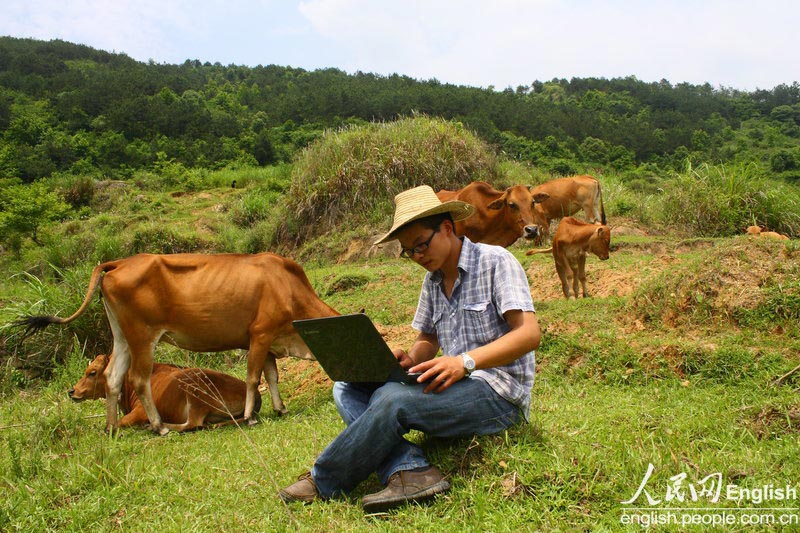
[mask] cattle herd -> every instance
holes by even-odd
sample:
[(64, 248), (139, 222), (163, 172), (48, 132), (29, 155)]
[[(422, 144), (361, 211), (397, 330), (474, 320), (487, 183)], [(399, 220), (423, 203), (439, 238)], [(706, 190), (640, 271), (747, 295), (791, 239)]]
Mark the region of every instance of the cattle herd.
[[(93, 270), (83, 303), (71, 317), (27, 316), (14, 323), (32, 333), (52, 324), (67, 324), (85, 312), (99, 288), (113, 336), (113, 354), (96, 356), (81, 379), (68, 393), (74, 401), (106, 398), (106, 430), (133, 425), (148, 425), (156, 434), (234, 422), (254, 423), (262, 402), (258, 388), (263, 373), (276, 414), (287, 412), (279, 393), (276, 359), (289, 356), (313, 360), (313, 355), (291, 326), (294, 320), (339, 314), (317, 296), (301, 266), (289, 259), (268, 253), (254, 255), (236, 254), (142, 254), (101, 264)], [(436, 195), (443, 201), (458, 199), (475, 205), (477, 214), (456, 224), (456, 231), (475, 241), (507, 247), (521, 238), (541, 240), (549, 235), (550, 222), (561, 218), (550, 248), (529, 250), (528, 254), (551, 253), (566, 298), (577, 298), (580, 290), (587, 297), (585, 262), (589, 251), (605, 261), (609, 256), (611, 228), (607, 226), (600, 185), (593, 176), (558, 178), (534, 187), (517, 185), (499, 192), (486, 182), (474, 182), (457, 191), (441, 190)], [(212, 370), (185, 368), (153, 362), (154, 347), (163, 341), (191, 351), (208, 352), (248, 349), (246, 382)], [(748, 234), (762, 237), (787, 238), (752, 225)], [(571, 217), (583, 209), (587, 222)], [(118, 407), (125, 415), (118, 420)]]

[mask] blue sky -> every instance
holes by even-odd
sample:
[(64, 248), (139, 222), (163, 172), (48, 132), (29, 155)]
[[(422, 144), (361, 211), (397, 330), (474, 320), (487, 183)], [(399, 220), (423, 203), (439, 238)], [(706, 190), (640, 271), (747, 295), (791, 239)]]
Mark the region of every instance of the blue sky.
[(180, 64), (187, 59), (253, 66), (272, 64), (312, 69), (334, 67), (349, 72), (399, 73), (418, 79), (435, 78), (443, 82), (501, 89), (555, 78), (636, 76), (639, 80), (702, 83), (745, 90), (764, 89), (800, 80), (800, 3), (796, 0), (661, 0), (633, 1), (611, 0), (411, 0), (390, 2), (379, 0), (4, 0), (0, 5), (0, 34), (49, 40), (57, 38), (109, 51), (122, 52), (138, 60)]

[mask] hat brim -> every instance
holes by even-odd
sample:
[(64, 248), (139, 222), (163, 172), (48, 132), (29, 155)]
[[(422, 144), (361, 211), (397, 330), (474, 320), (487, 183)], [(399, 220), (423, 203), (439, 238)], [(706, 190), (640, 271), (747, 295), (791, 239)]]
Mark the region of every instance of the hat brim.
[(476, 210), (474, 206), (468, 203), (457, 200), (451, 200), (416, 214), (409, 219), (401, 221), (394, 226), (383, 236), (378, 240), (374, 242), (374, 245), (381, 244), (396, 238), (395, 234), (401, 229), (411, 223), (424, 218), (448, 212), (451, 214), (454, 222), (465, 219), (474, 214)]

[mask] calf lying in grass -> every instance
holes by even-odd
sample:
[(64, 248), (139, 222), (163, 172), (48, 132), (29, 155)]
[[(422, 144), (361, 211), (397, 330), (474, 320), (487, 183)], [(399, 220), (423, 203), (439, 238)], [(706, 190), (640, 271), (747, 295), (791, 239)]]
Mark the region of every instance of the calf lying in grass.
[[(183, 431), (207, 427), (214, 424), (222, 424), (242, 421), (245, 407), (246, 391), (245, 382), (229, 375), (206, 369), (177, 367), (173, 365), (154, 363), (151, 378), (151, 385), (154, 401), (167, 427), (172, 430)], [(105, 398), (107, 388), (105, 371), (110, 359), (108, 355), (98, 355), (88, 366), (83, 376), (69, 392), (70, 399), (77, 401)], [(119, 423), (119, 427), (146, 426), (149, 422), (144, 409), (127, 375), (120, 396), (120, 406), (124, 414)], [(261, 396), (256, 394), (254, 412), (259, 412), (261, 404)]]

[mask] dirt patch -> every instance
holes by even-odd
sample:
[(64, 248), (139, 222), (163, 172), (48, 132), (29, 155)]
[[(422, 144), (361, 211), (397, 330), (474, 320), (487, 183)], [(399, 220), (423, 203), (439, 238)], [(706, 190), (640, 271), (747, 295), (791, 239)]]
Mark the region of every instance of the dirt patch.
[[(612, 258), (604, 262), (592, 256), (587, 259), (586, 266), (587, 288), (589, 295), (594, 297), (625, 296), (632, 294), (638, 287), (642, 279), (642, 271), (634, 267), (624, 267), (614, 264), (612, 254)], [(534, 257), (527, 269), (534, 301), (545, 301), (564, 298), (560, 280), (556, 271), (554, 262), (551, 254), (542, 254)], [(665, 266), (668, 262), (658, 260), (658, 264)]]
[(751, 417), (746, 423), (754, 432), (758, 439), (763, 439), (791, 433), (800, 433), (800, 405), (795, 405), (787, 408), (764, 407), (756, 414)]
[(408, 350), (416, 339), (418, 334), (410, 325), (394, 326), (387, 326), (376, 323), (376, 327), (388, 345), (393, 348), (398, 347)]
[[(286, 357), (277, 361), (279, 380), (282, 382), (290, 382), (294, 384), (292, 390), (286, 394), (287, 398), (304, 395), (309, 392), (332, 387), (332, 382), (322, 368), (316, 361), (312, 361), (290, 358)], [(259, 389), (265, 397), (264, 400), (269, 402), (268, 397), (269, 393), (264, 382)]]
[(786, 318), (796, 315), (798, 296), (797, 278), (800, 273), (799, 251), (781, 244), (782, 241), (751, 241), (743, 238), (719, 242), (698, 254), (674, 265), (667, 271), (646, 280), (641, 291), (637, 292), (630, 301), (636, 319), (657, 320), (673, 328), (688, 322), (706, 321), (712, 318), (736, 322), (747, 317), (749, 312), (767, 304), (774, 313)]

